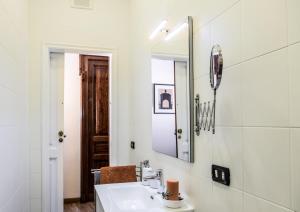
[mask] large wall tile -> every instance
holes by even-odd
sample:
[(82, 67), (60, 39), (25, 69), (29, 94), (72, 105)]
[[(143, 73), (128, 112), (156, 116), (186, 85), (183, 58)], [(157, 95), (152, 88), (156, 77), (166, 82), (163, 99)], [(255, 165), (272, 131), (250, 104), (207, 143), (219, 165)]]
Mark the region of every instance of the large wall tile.
[(198, 32), (195, 34), (194, 43), (194, 71), (195, 75), (194, 77), (196, 78), (209, 73), (210, 66), (210, 62), (211, 42), (211, 28), (210, 24), (209, 24), (200, 28)]
[(26, 211), (30, 211), (28, 207), (29, 195), (29, 142), (27, 138), (28, 132), (27, 121), (28, 113), (27, 109), (28, 105), (28, 95), (26, 91), (28, 84), (27, 76), (28, 66), (28, 31), (28, 0), (12, 1), (6, 1), (0, 0), (0, 68), (1, 77), (0, 82), (0, 97), (1, 101), (0, 106), (0, 168), (1, 172), (0, 177), (0, 212)]
[(212, 211), (215, 212), (221, 212), (219, 211), (226, 212), (241, 212), (243, 209), (243, 194), (241, 191), (229, 188), (219, 184), (214, 183), (213, 190), (213, 201), (214, 203)]
[[(10, 14), (5, 11), (1, 11), (1, 4), (0, 7), (0, 31), (6, 33), (1, 33), (0, 36), (0, 40), (1, 46), (2, 46), (6, 48), (6, 52), (9, 54), (15, 59), (20, 60), (18, 61), (16, 62), (24, 61), (24, 52), (26, 55), (27, 51), (24, 51), (24, 48), (26, 48), (25, 44), (27, 36), (27, 34), (22, 35), (24, 36), (19, 36), (22, 29), (16, 27), (16, 25), (12, 22), (11, 17), (8, 17), (12, 14)], [(27, 25), (24, 23), (18, 23), (20, 24)]]
[(195, 136), (195, 161), (193, 165), (198, 168), (197, 169), (192, 171), (193, 176), (194, 175), (198, 175), (199, 177), (211, 179), (211, 174), (212, 154), (212, 147), (213, 149), (211, 138), (211, 132), (205, 131), (201, 131), (199, 136)]
[[(221, 83), (219, 89), (217, 90), (216, 105), (216, 125), (227, 126), (242, 126), (242, 99), (241, 101), (242, 93), (241, 86), (242, 74), (242, 65), (238, 65), (229, 68), (224, 71)], [(211, 90), (209, 86), (208, 89)]]
[(292, 205), (294, 210), (296, 211), (300, 211), (300, 153), (300, 128), (296, 128), (298, 129), (292, 129), (291, 132), (291, 149), (292, 167), (291, 165), (292, 175)]
[(241, 62), (241, 3), (239, 2), (218, 17), (212, 22), (211, 27), (212, 45), (219, 44), (222, 48), (224, 60), (224, 67), (227, 67), (237, 63)]
[(289, 207), (291, 202), (290, 193), (290, 154), (289, 129), (271, 128), (243, 128), (244, 145), (243, 143), (244, 151), (244, 190), (249, 193), (284, 206)]
[(286, 0), (242, 0), (242, 51), (244, 59), (248, 59), (280, 48), (287, 45), (287, 37), (286, 4)]
[(289, 78), (287, 69), (287, 50), (283, 49), (247, 62), (243, 64), (242, 72), (242, 96), (243, 118), (243, 124), (246, 126), (288, 126), (289, 122), (289, 110), (288, 106), (289, 98)]
[[(208, 212), (212, 210), (214, 204), (213, 197), (213, 184), (211, 178), (202, 178), (193, 174), (191, 174), (191, 179), (189, 182), (189, 189), (190, 191), (189, 196), (195, 205), (194, 204), (195, 208), (201, 212)], [(197, 189), (194, 188), (197, 187)]]
[(196, 93), (195, 91), (195, 96), (198, 93), (200, 96), (200, 101), (201, 103), (205, 102), (210, 101), (211, 105), (212, 104), (213, 98), (213, 90), (211, 88), (210, 84), (210, 80), (209, 75), (205, 75), (201, 77), (200, 77), (198, 82), (195, 82), (200, 84), (196, 85), (194, 85), (198, 87), (198, 89)]
[(20, 119), (20, 110), (18, 102), (18, 98), (15, 93), (8, 89), (0, 85), (0, 99), (5, 100), (1, 102), (0, 107), (0, 126), (2, 125), (11, 126), (16, 125)]
[[(224, 13), (225, 10), (230, 8), (231, 7), (237, 2), (240, 0), (205, 0), (207, 1), (191, 0), (193, 1), (189, 1), (189, 3), (191, 2), (192, 7), (196, 7), (198, 9), (198, 13), (197, 13), (199, 21), (198, 20), (198, 25), (201, 26), (209, 22), (216, 17), (221, 14)], [(201, 4), (198, 3), (201, 2)]]
[(242, 135), (242, 128), (238, 127), (216, 127), (216, 134), (212, 135), (213, 147), (213, 164), (224, 166), (229, 168), (231, 173), (231, 186), (237, 188), (241, 190), (243, 189), (243, 165), (242, 161), (243, 155), (243, 149), (242, 144), (243, 146)]
[(20, 177), (17, 175), (21, 173), (20, 166), (20, 161), (18, 161), (19, 157), (16, 153), (16, 149), (19, 145), (18, 140), (20, 138), (16, 135), (17, 127), (0, 127), (0, 133), (1, 137), (0, 142), (0, 166), (2, 170), (0, 177), (0, 182), (2, 182), (0, 185), (0, 212), (1, 208), (17, 190), (20, 184), (18, 178)]
[[(0, 65), (1, 67), (0, 72), (1, 76), (0, 81), (0, 85), (2, 85), (5, 87), (9, 88), (14, 92), (16, 92), (21, 89), (18, 86), (21, 78), (18, 73), (18, 68), (17, 68), (13, 58), (8, 54), (6, 48), (4, 48), (0, 47)], [(18, 79), (20, 80), (15, 80)]]
[(299, 61), (300, 53), (300, 44), (296, 44), (291, 46), (288, 48), (289, 67), (290, 79), (290, 122), (291, 126), (300, 126), (300, 109), (299, 111), (300, 105), (300, 65)]
[(291, 43), (299, 42), (300, 40), (300, 22), (299, 24), (300, 16), (300, 1), (298, 0), (287, 0), (288, 14), (288, 41), (291, 45)]
[(251, 195), (245, 194), (244, 195), (244, 212), (292, 212), (292, 211), (288, 209), (264, 200)]

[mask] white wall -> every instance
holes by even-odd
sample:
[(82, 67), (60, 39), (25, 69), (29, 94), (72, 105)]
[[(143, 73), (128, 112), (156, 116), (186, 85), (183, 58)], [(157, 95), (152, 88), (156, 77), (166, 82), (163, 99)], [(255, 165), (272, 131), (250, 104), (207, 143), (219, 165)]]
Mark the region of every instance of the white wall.
[[(300, 86), (299, 79), (300, 68), (298, 60), (300, 53), (300, 0), (206, 0), (202, 1), (164, 0), (131, 0), (131, 38), (132, 102), (132, 139), (136, 141), (136, 149), (131, 151), (131, 162), (149, 159), (154, 168), (163, 168), (167, 178), (179, 178), (181, 185), (192, 198), (197, 211), (250, 212), (283, 212), (300, 210), (300, 110)], [(153, 43), (148, 40), (150, 32), (165, 18), (178, 20), (189, 14), (195, 18), (194, 38), (195, 68), (195, 93), (199, 93), (203, 101), (212, 100), (212, 92), (209, 85), (209, 57), (212, 44), (219, 43), (223, 49), (225, 70), (222, 82), (217, 94), (216, 135), (204, 132), (195, 140), (195, 163), (190, 164), (152, 151), (151, 120), (151, 96), (142, 94), (151, 93), (151, 50)], [(211, 182), (210, 170), (212, 163), (230, 167), (232, 183), (230, 188)]]
[(116, 141), (118, 144), (118, 159), (117, 163), (128, 163), (128, 152), (123, 149), (128, 149), (130, 126), (127, 121), (130, 119), (129, 112), (129, 84), (131, 84), (128, 66), (128, 54), (129, 44), (128, 40), (129, 14), (129, 4), (127, 0), (95, 0), (93, 10), (89, 10), (70, 8), (70, 0), (30, 0), (30, 79), (32, 83), (30, 85), (30, 132), (32, 163), (37, 163), (31, 173), (35, 183), (31, 187), (31, 212), (41, 212), (41, 181), (42, 177), (41, 172), (41, 150), (42, 146), (41, 141), (41, 89), (42, 49), (43, 45), (48, 43), (78, 45), (82, 46), (115, 49), (117, 56), (111, 59), (116, 61), (116, 80), (112, 83), (116, 83), (116, 90), (111, 91), (117, 100), (114, 105), (114, 110), (119, 113), (111, 115), (117, 117), (118, 122), (115, 128), (117, 136)]
[(29, 145), (27, 133), (28, 97), (27, 91), (28, 79), (27, 75), (28, 69), (28, 5), (26, 0), (0, 0), (0, 92), (0, 168), (1, 172), (0, 177), (0, 212), (22, 212), (29, 211)]
[(64, 198), (80, 198), (80, 185), (81, 167), (80, 163), (81, 157), (81, 114), (81, 78), (79, 75), (79, 54), (70, 53), (65, 54), (64, 93), (64, 132), (67, 136), (64, 140), (63, 147), (64, 182)]

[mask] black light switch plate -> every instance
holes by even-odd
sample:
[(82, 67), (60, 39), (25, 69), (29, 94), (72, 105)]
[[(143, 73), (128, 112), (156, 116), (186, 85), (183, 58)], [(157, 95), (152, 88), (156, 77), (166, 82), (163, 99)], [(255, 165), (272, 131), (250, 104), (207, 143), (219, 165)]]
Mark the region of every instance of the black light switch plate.
[(230, 172), (229, 168), (219, 166), (215, 165), (212, 165), (212, 177), (213, 181), (229, 186), (230, 184)]
[(130, 144), (131, 149), (135, 149), (135, 142), (133, 141), (131, 141)]

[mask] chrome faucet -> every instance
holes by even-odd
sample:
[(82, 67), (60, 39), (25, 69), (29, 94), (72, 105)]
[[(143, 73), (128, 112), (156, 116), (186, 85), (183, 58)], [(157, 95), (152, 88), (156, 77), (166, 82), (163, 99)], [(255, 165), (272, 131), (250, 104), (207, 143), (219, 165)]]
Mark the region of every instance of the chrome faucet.
[(156, 172), (156, 178), (159, 182), (159, 188), (158, 193), (162, 194), (164, 192), (165, 188), (164, 180), (163, 171), (162, 169), (157, 169)]

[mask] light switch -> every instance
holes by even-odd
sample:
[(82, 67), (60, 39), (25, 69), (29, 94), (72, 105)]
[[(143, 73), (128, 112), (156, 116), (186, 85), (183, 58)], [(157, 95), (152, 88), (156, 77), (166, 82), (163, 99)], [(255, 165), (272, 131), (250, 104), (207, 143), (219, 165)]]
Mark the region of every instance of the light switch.
[(212, 165), (212, 177), (213, 181), (229, 186), (230, 184), (230, 172), (229, 168), (219, 166), (215, 165)]

